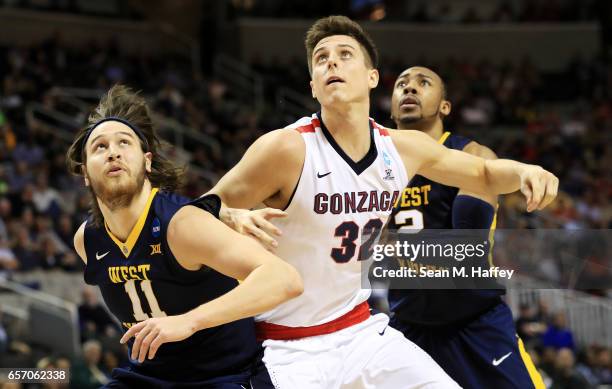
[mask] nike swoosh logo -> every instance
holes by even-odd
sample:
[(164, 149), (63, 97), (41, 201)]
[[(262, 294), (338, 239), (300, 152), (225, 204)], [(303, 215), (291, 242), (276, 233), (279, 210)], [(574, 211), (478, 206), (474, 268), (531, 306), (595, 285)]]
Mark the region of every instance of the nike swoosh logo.
[(509, 352), (509, 353), (503, 356), (499, 359), (494, 359), (492, 362), (493, 366), (498, 366), (500, 364), (513, 353), (511, 352)]
[(103, 258), (110, 253), (109, 252), (108, 250), (107, 252), (101, 255), (98, 254), (98, 252), (96, 252), (96, 259), (99, 260)]
[(379, 331), (379, 335), (383, 336), (388, 326), (386, 326), (380, 333)]
[(330, 172), (320, 175), (322, 174), (318, 173), (317, 172), (317, 177), (320, 178), (322, 178), (332, 173)]

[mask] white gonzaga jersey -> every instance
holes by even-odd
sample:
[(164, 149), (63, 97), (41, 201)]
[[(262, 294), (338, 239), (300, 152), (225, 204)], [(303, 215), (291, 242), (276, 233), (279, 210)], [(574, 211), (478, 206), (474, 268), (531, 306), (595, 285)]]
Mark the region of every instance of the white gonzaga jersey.
[(371, 290), (361, 289), (361, 264), (358, 260), (362, 244), (362, 236), (374, 238), (373, 231), (380, 231), (390, 214), (396, 200), (408, 183), (408, 177), (402, 161), (386, 129), (370, 119), (371, 139), (370, 149), (360, 162), (355, 162), (343, 152), (324, 125), (318, 114), (300, 120), (288, 127), (300, 132), (305, 142), (305, 160), (298, 184), (286, 210), (288, 217), (273, 221), (284, 233), (277, 240), (279, 244), (277, 255), (297, 268), (303, 279), (304, 294), (258, 316), (256, 320), (291, 327), (308, 327), (327, 323), (347, 313), (368, 299)]

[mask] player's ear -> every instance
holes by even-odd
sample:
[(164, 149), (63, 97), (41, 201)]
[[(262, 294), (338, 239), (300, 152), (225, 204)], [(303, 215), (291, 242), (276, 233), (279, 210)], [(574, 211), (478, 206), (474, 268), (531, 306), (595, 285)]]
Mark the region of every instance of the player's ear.
[(373, 89), (377, 87), (379, 80), (379, 73), (377, 69), (369, 69), (368, 72), (368, 85), (370, 89)]
[(147, 173), (151, 173), (152, 169), (151, 167), (152, 165), (152, 159), (153, 155), (151, 152), (147, 152), (144, 154), (145, 160), (145, 169)]
[(316, 95), (314, 88), (314, 84), (312, 80), (311, 80), (309, 84), (310, 84), (312, 96), (315, 100), (317, 98)]
[(443, 99), (440, 104), (440, 108), (439, 111), (442, 115), (447, 116), (450, 114), (452, 106), (450, 101)]

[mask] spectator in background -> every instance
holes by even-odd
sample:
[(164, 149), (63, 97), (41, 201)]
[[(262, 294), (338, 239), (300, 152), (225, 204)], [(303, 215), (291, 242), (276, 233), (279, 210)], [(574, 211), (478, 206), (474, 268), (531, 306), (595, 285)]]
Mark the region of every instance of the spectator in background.
[(53, 217), (58, 217), (61, 211), (61, 199), (57, 191), (48, 185), (48, 177), (46, 171), (40, 171), (36, 177), (36, 182), (33, 188), (32, 200), (34, 204), (36, 211), (40, 213), (46, 213)]
[[(70, 373), (72, 364), (71, 362), (68, 358), (64, 357), (58, 357), (55, 362), (55, 368), (69, 371)], [(62, 384), (58, 387), (60, 388), (69, 388), (69, 383), (67, 384)]]
[(115, 353), (108, 350), (104, 352), (103, 359), (103, 364), (102, 368), (106, 375), (110, 376), (111, 373), (113, 369), (120, 367), (119, 363), (119, 359)]
[(2, 311), (0, 309), (0, 365), (4, 365), (2, 363), (2, 357), (8, 350), (9, 344), (9, 340), (8, 335), (3, 323)]
[(58, 249), (54, 240), (48, 236), (43, 236), (39, 243), (37, 254), (41, 262), (42, 267), (45, 269), (55, 269), (60, 267), (63, 260), (63, 253)]
[[(0, 164), (0, 196), (4, 196), (8, 194), (9, 188), (9, 184), (8, 182), (9, 180), (7, 172), (5, 166)], [(0, 147), (0, 154), (2, 154), (2, 151)], [(2, 158), (0, 155), (0, 159)]]
[(545, 347), (551, 347), (557, 349), (567, 348), (573, 351), (575, 348), (572, 332), (567, 327), (567, 322), (565, 314), (562, 312), (557, 312), (554, 316), (552, 322), (546, 331), (542, 336), (542, 345)]
[(572, 350), (568, 348), (562, 348), (558, 351), (555, 363), (555, 370), (553, 376), (552, 375), (553, 383), (550, 389), (589, 389), (593, 387), (589, 384), (575, 368), (575, 358)]
[(102, 336), (107, 330), (109, 326), (116, 330), (116, 327), (115, 323), (106, 310), (99, 302), (96, 289), (86, 286), (82, 292), (82, 301), (78, 308), (79, 320), (81, 331), (81, 336), (85, 339)]
[(2, 111), (0, 111), (0, 161), (2, 161), (12, 154), (13, 151), (17, 144), (17, 139), (15, 134), (10, 124), (6, 119), (6, 117)]
[(551, 377), (555, 372), (555, 366), (557, 354), (557, 350), (552, 347), (545, 347), (542, 349), (540, 362), (538, 366), (545, 372), (547, 376)]
[(596, 387), (599, 385), (608, 385), (612, 384), (612, 367), (610, 357), (610, 350), (604, 347), (597, 345), (590, 345), (585, 351), (583, 361), (577, 365), (576, 369), (580, 374), (591, 386)]
[(549, 304), (548, 303), (545, 299), (541, 298), (538, 302), (537, 314), (537, 318), (539, 322), (546, 323), (550, 323), (552, 320), (552, 316), (550, 310)]
[(599, 346), (591, 345), (584, 350), (584, 352), (579, 359), (579, 363), (577, 363), (576, 367), (576, 371), (587, 381), (589, 385), (594, 386), (598, 386), (599, 380), (595, 373), (596, 363), (596, 356)]
[(595, 374), (597, 378), (599, 385), (612, 385), (612, 353), (610, 349), (603, 347), (599, 347), (595, 352)]
[(13, 249), (13, 251), (19, 263), (19, 269), (22, 271), (28, 271), (36, 269), (40, 267), (40, 262), (36, 252), (36, 247), (30, 236), (30, 234), (26, 226), (21, 225), (17, 227), (17, 234), (15, 243)]
[(61, 238), (57, 234), (56, 230), (54, 230), (52, 222), (49, 216), (42, 214), (37, 216), (35, 220), (34, 231), (36, 242), (38, 246), (41, 246), (45, 240), (50, 240), (55, 244), (56, 249), (59, 253), (63, 253), (67, 251), (72, 247), (72, 243), (65, 245)]
[(57, 235), (63, 244), (67, 247), (72, 247), (73, 243), (73, 238), (75, 231), (74, 225), (72, 219), (68, 213), (62, 213), (57, 222), (56, 229)]
[[(49, 357), (45, 357), (37, 362), (36, 367), (38, 369), (52, 370), (57, 369), (61, 369), (65, 370), (70, 371), (71, 363), (67, 358), (63, 357), (55, 358)], [(42, 389), (65, 389), (69, 388), (70, 383), (47, 382), (42, 385)]]
[(9, 239), (7, 225), (11, 219), (11, 203), (9, 199), (5, 197), (1, 197), (0, 200), (0, 239), (7, 240)]
[(26, 142), (19, 142), (13, 152), (13, 159), (17, 162), (24, 162), (30, 166), (36, 166), (40, 164), (44, 161), (45, 156), (43, 148), (39, 145), (36, 142), (35, 136), (33, 134), (29, 134)]
[(19, 265), (18, 261), (15, 255), (11, 249), (8, 245), (8, 241), (1, 236), (0, 237), (0, 279), (5, 277), (7, 273), (8, 273), (17, 269)]
[(19, 221), (21, 226), (27, 229), (29, 235), (32, 240), (36, 243), (35, 241), (38, 235), (36, 225), (36, 219), (33, 208), (28, 206), (24, 208)]
[(89, 217), (90, 202), (89, 198), (89, 194), (86, 192), (80, 192), (77, 202), (76, 208), (72, 217), (72, 224), (77, 226)]
[(12, 206), (13, 216), (21, 216), (25, 213), (26, 209), (30, 209), (31, 212), (35, 207), (33, 201), (33, 186), (30, 184), (26, 184), (20, 192), (13, 192), (12, 196), (10, 197)]
[(109, 378), (104, 374), (100, 368), (102, 353), (102, 348), (99, 342), (95, 340), (90, 340), (83, 343), (82, 351), (83, 359), (75, 363), (71, 375), (71, 388), (80, 389), (96, 389), (109, 382)]
[[(551, 377), (548, 375), (547, 370), (543, 368), (540, 354), (533, 348), (529, 348), (525, 347), (527, 352), (531, 358), (534, 365), (541, 376), (543, 381), (546, 388), (550, 388), (552, 381)], [(553, 351), (553, 358), (554, 356), (554, 349)]]
[(64, 253), (61, 259), (60, 264), (60, 268), (65, 271), (70, 272), (83, 272), (83, 262), (78, 258), (76, 253), (72, 250)]
[(519, 312), (519, 316), (516, 322), (517, 333), (528, 348), (538, 343), (540, 336), (547, 330), (546, 324), (539, 321), (536, 314), (535, 309), (532, 305), (524, 303), (520, 305)]
[(14, 170), (10, 174), (8, 183), (10, 192), (14, 193), (18, 193), (22, 191), (26, 185), (33, 182), (33, 176), (28, 164), (26, 161), (16, 161), (14, 166)]

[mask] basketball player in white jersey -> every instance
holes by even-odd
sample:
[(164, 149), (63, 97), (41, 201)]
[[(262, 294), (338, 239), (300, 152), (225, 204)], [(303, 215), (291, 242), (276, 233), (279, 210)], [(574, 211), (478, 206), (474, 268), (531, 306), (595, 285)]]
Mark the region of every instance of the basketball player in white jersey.
[[(392, 328), (387, 328), (388, 318), (382, 314), (370, 316), (367, 300), (371, 291), (361, 288), (360, 239), (384, 225), (398, 195), (413, 175), (419, 174), (444, 184), (478, 192), (489, 191), (500, 194), (521, 190), (526, 195), (528, 211), (544, 208), (556, 196), (558, 179), (540, 167), (507, 160), (489, 161), (458, 151), (445, 148), (421, 132), (387, 130), (369, 119), (369, 92), (378, 84), (377, 53), (372, 41), (359, 26), (346, 17), (334, 16), (318, 20), (307, 33), (306, 45), (312, 92), (321, 105), (321, 112), (302, 119), (290, 126), (264, 135), (249, 148), (240, 162), (224, 176), (211, 192), (219, 195), (228, 208), (251, 208), (262, 202), (272, 208), (285, 210), (286, 216), (274, 223), (283, 233), (278, 239), (277, 255), (297, 268), (303, 278), (304, 292), (301, 296), (257, 317), (259, 335), (266, 347), (264, 361), (277, 388), (451, 388), (458, 387), (428, 355)], [(225, 208), (222, 217), (229, 225), (234, 223), (233, 209)]]

